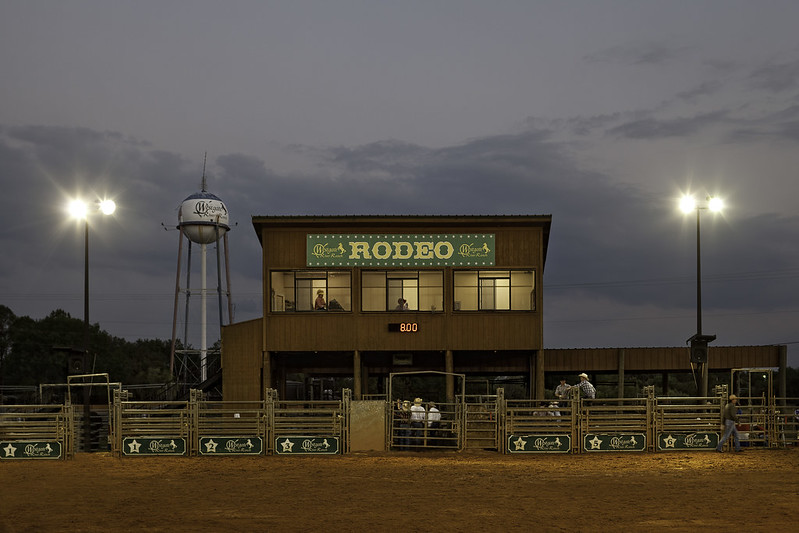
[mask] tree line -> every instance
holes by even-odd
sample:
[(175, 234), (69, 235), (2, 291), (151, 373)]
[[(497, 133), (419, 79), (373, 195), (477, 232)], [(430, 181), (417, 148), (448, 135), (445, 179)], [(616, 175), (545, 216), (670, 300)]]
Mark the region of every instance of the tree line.
[[(45, 383), (64, 383), (68, 374), (69, 349), (82, 350), (84, 342), (84, 321), (70, 316), (67, 312), (57, 309), (44, 318), (36, 320), (26, 316), (16, 316), (10, 308), (0, 304), (0, 386), (30, 386)], [(92, 373), (108, 373), (110, 381), (135, 384), (150, 383), (165, 383), (171, 381), (170, 362), (171, 340), (148, 339), (131, 342), (102, 331), (98, 324), (89, 324), (89, 367), (86, 371)]]

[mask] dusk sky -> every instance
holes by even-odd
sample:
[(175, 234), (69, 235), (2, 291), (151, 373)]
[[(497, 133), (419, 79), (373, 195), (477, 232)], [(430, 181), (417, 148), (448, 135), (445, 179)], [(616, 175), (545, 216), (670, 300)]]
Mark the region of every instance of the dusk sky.
[[(208, 190), (224, 200), (230, 212), (231, 289), (236, 322), (261, 316), (261, 258), (252, 215), (552, 215), (552, 229), (544, 277), (544, 342), (546, 348), (680, 346), (696, 331), (696, 217), (677, 210), (678, 197), (687, 192), (725, 199), (723, 214), (701, 213), (703, 331), (719, 336), (714, 345), (788, 344), (789, 364), (799, 368), (799, 92), (799, 1), (781, 1), (567, 1), (372, 0), (210, 1), (5, 0), (0, 3), (0, 213), (0, 302), (18, 315), (40, 319), (57, 308), (83, 319), (83, 226), (68, 218), (64, 208), (71, 197), (113, 197), (119, 208), (113, 217), (92, 216), (90, 234), (91, 322), (124, 339), (171, 338), (178, 237), (175, 229), (180, 202), (200, 189), (206, 151)], [(189, 342), (199, 347), (199, 315), (192, 310)], [(209, 286), (216, 288), (215, 249), (209, 247)], [(211, 300), (209, 329), (215, 342), (219, 319)]]

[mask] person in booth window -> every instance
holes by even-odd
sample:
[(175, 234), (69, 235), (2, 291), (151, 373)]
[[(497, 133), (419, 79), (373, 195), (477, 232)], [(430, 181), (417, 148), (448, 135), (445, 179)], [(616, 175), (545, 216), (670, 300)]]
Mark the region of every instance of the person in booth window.
[(326, 303), (324, 297), (324, 291), (320, 289), (317, 292), (317, 296), (314, 305), (314, 310), (326, 310)]
[(400, 297), (397, 302), (398, 302), (396, 308), (395, 306), (395, 310), (400, 311), (404, 311), (408, 310), (408, 304), (406, 300), (404, 298)]

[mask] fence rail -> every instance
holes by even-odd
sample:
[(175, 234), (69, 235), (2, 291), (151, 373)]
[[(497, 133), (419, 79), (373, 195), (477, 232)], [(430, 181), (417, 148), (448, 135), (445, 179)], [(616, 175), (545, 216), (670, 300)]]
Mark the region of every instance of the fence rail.
[[(390, 450), (485, 448), (505, 453), (587, 453), (601, 451), (642, 451), (657, 452), (681, 449), (713, 450), (721, 435), (721, 410), (727, 402), (726, 386), (711, 397), (655, 397), (653, 388), (645, 391), (645, 398), (599, 399), (591, 400), (574, 396), (556, 403), (530, 400), (506, 400), (501, 388), (496, 396), (480, 398), (477, 403), (459, 402), (438, 405), (438, 416), (431, 418), (427, 408), (424, 422), (412, 425), (401, 405), (385, 403), (385, 446)], [(248, 402), (208, 401), (200, 391), (193, 391), (188, 401), (133, 401), (127, 391), (117, 389), (109, 415), (109, 440), (113, 455), (175, 454), (184, 455), (312, 453), (347, 453), (350, 449), (352, 394), (346, 389), (340, 401), (281, 401), (274, 390), (268, 390), (264, 401)], [(69, 401), (62, 405), (0, 405), (0, 458), (71, 458), (74, 453), (77, 421)], [(769, 398), (763, 397), (739, 397), (739, 429), (742, 445), (770, 448), (799, 445), (799, 398)]]
[(40, 458), (63, 459), (72, 458), (74, 451), (74, 417), (72, 406), (68, 403), (62, 405), (0, 405), (0, 459), (17, 459)]

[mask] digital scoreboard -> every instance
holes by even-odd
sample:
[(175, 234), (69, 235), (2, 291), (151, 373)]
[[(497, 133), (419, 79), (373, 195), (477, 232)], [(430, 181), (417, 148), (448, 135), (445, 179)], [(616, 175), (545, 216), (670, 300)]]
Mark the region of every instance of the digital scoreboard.
[(419, 324), (415, 322), (402, 322), (398, 323), (388, 323), (388, 332), (415, 333), (419, 331)]

